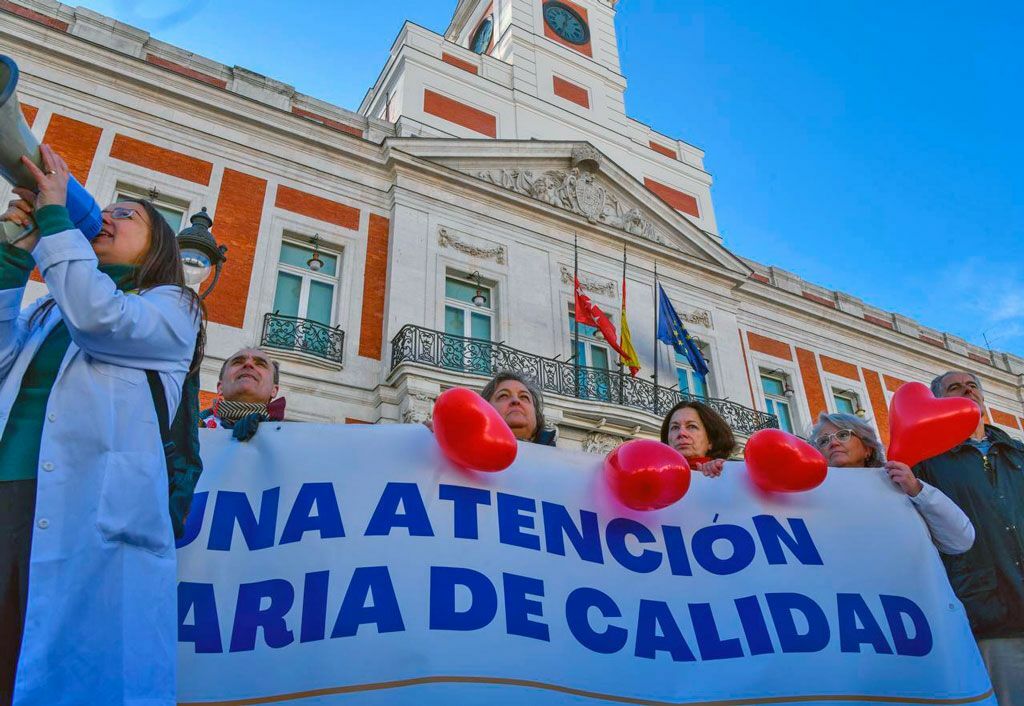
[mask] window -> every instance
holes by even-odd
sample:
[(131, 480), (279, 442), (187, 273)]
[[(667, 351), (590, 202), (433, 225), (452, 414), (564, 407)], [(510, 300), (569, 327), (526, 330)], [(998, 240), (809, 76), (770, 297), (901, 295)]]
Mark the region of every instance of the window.
[[(695, 372), (685, 355), (675, 353), (676, 371), (679, 391), (686, 395), (702, 399), (706, 399), (708, 395), (707, 382), (711, 375), (710, 369), (707, 376), (703, 379)], [(711, 360), (704, 345), (697, 344), (706, 361)]]
[(494, 317), (492, 288), (483, 284), (478, 273), (467, 276), (447, 276), (445, 283), (445, 334), (474, 340), (456, 341), (451, 345), (445, 345), (442, 353), (444, 366), (484, 375), (491, 374), (492, 336)]
[(864, 414), (864, 410), (861, 406), (858, 395), (854, 392), (849, 390), (833, 390), (833, 396), (836, 412), (852, 415), (860, 416)]
[[(611, 350), (596, 327), (584, 324), (579, 324), (579, 341), (575, 351), (581, 368), (578, 373), (579, 395), (581, 399), (591, 399), (610, 400), (611, 388), (611, 373), (612, 355)], [(575, 337), (575, 318), (574, 305), (570, 302), (568, 313), (569, 332), (571, 337)]]
[[(317, 245), (316, 249), (286, 239), (281, 245), (273, 309), (276, 315), (314, 322), (329, 327), (334, 323), (334, 304), (339, 272), (339, 256), (322, 250)], [(321, 347), (327, 346), (327, 338), (322, 336), (314, 340), (312, 336), (301, 333), (298, 329), (291, 335), (294, 348), (322, 355), (328, 352)], [(315, 271), (307, 264), (314, 258), (314, 251), (323, 264), (319, 271)]]
[(761, 377), (762, 389), (764, 393), (767, 412), (775, 415), (778, 419), (780, 428), (784, 431), (792, 433), (794, 429), (790, 403), (790, 398), (793, 393), (792, 389), (785, 378), (762, 372)]
[(469, 49), (475, 53), (480, 54), (485, 53), (489, 47), (493, 33), (493, 15), (489, 15), (481, 22), (475, 31), (470, 41)]
[(165, 219), (175, 234), (179, 233), (187, 223), (185, 223), (185, 213), (186, 207), (183, 203), (171, 198), (163, 197), (155, 191), (145, 195), (130, 189), (119, 189), (115, 197), (115, 201), (130, 199), (143, 199), (150, 200), (154, 205), (156, 209)]

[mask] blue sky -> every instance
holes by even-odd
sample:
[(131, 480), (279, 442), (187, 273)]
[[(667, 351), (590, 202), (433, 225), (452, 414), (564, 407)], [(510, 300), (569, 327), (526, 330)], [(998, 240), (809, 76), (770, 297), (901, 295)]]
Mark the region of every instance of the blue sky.
[[(848, 0), (757, 3), (746, 0), (620, 0), (617, 19), (623, 71), (628, 80), (627, 109), (633, 117), (706, 150), (719, 229), (733, 251), (983, 345), (985, 334), (994, 348), (1024, 356), (1024, 55), (1019, 48), (1024, 26), (1024, 3), (1008, 0), (968, 3), (945, 0), (870, 4)], [(354, 110), (376, 77), (405, 18), (442, 33), (456, 0), (306, 1), (301, 13), (280, 2), (248, 0), (242, 13), (236, 0), (76, 0), (88, 7), (149, 31), (154, 37), (231, 65), (239, 65), (294, 85), (299, 91)]]

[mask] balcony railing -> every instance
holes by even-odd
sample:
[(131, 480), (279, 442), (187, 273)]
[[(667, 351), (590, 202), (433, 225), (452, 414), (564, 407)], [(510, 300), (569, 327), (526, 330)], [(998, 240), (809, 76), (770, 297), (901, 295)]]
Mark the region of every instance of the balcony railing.
[(571, 362), (545, 358), (490, 341), (448, 334), (412, 325), (405, 325), (392, 340), (392, 370), (404, 363), (416, 363), (461, 373), (489, 376), (498, 371), (509, 370), (521, 373), (535, 381), (544, 392), (634, 408), (662, 416), (677, 403), (686, 399), (698, 399), (716, 410), (738, 434), (747, 435), (764, 428), (778, 428), (778, 420), (774, 415), (749, 408), (727, 400), (697, 397), (618, 372), (577, 365)]
[(339, 328), (333, 328), (315, 321), (273, 313), (266, 313), (264, 319), (261, 346), (266, 348), (303, 353), (337, 363), (341, 363), (343, 358), (344, 331)]

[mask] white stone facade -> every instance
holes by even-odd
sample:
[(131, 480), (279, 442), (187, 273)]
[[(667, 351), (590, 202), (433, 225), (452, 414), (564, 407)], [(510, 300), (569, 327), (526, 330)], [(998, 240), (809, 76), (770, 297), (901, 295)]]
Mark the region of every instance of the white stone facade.
[[(62, 148), (89, 152), (76, 157), (87, 187), (101, 202), (127, 191), (156, 191), (162, 200), (190, 214), (206, 206), (215, 222), (213, 234), (230, 246), (224, 278), (210, 302), (210, 338), (202, 388), (212, 392), (222, 359), (241, 346), (261, 343), (264, 318), (274, 307), (283, 241), (307, 245), (315, 233), (324, 251), (338, 257), (329, 324), (346, 333), (340, 361), (299, 351), (280, 353), (290, 418), (321, 421), (410, 422), (426, 420), (435, 397), (449, 385), (482, 386), (487, 377), (422, 359), (393, 366), (393, 342), (407, 325), (441, 333), (446, 329), (445, 278), (475, 275), (492, 297), (491, 341), (546, 359), (568, 360), (574, 350), (567, 316), (572, 299), (573, 241), (578, 238), (580, 278), (591, 297), (619, 327), (623, 246), (627, 248), (628, 321), (642, 362), (641, 378), (652, 375), (654, 362), (654, 272), (709, 355), (711, 396), (763, 412), (769, 404), (759, 382), (762, 372), (778, 376), (793, 389), (788, 399), (798, 432), (811, 421), (813, 409), (836, 410), (835, 392), (853, 399), (884, 428), (884, 408), (897, 381), (925, 381), (945, 369), (970, 369), (982, 377), (995, 422), (1019, 437), (1024, 420), (1024, 359), (983, 349), (780, 270), (743, 259), (725, 248), (718, 234), (701, 150), (653, 131), (625, 115), (611, 0), (575, 0), (589, 20), (591, 57), (545, 36), (542, 0), (460, 1), (445, 36), (408, 23), (402, 28), (380, 77), (356, 112), (328, 105), (270, 78), (222, 65), (151, 39), (147, 34), (90, 12), (42, 0), (21, 0), (0, 13), (0, 45), (22, 66), (21, 102), (35, 109), (32, 130)], [(560, 445), (599, 452), (635, 435), (655, 436), (661, 420), (651, 412), (615, 403), (613, 392), (582, 400), (566, 393), (547, 396), (548, 420), (559, 428)], [(646, 187), (647, 178), (694, 197), (698, 215), (682, 212)], [(489, 7), (494, 19), (494, 41), (489, 54), (475, 54), (466, 47)], [(555, 76), (587, 90), (588, 109), (552, 93)], [(663, 350), (658, 383), (666, 388), (678, 382), (674, 365)], [(425, 90), (442, 97), (425, 111)], [(675, 152), (676, 158), (651, 148), (651, 142)]]

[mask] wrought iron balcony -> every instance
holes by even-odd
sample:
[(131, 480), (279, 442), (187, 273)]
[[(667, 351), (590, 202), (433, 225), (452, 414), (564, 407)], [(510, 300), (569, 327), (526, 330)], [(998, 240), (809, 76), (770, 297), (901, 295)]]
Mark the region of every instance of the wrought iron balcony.
[(315, 321), (275, 313), (265, 313), (261, 343), (262, 347), (307, 354), (340, 364), (343, 358), (344, 331), (339, 328), (333, 328)]
[(616, 371), (576, 365), (571, 362), (542, 357), (487, 340), (468, 338), (406, 324), (392, 340), (392, 370), (404, 363), (416, 363), (461, 373), (488, 376), (503, 370), (517, 371), (533, 379), (544, 392), (634, 408), (662, 416), (677, 403), (686, 399), (698, 399), (716, 410), (738, 434), (747, 435), (764, 428), (778, 428), (778, 421), (775, 415), (748, 408), (728, 400), (697, 397)]

